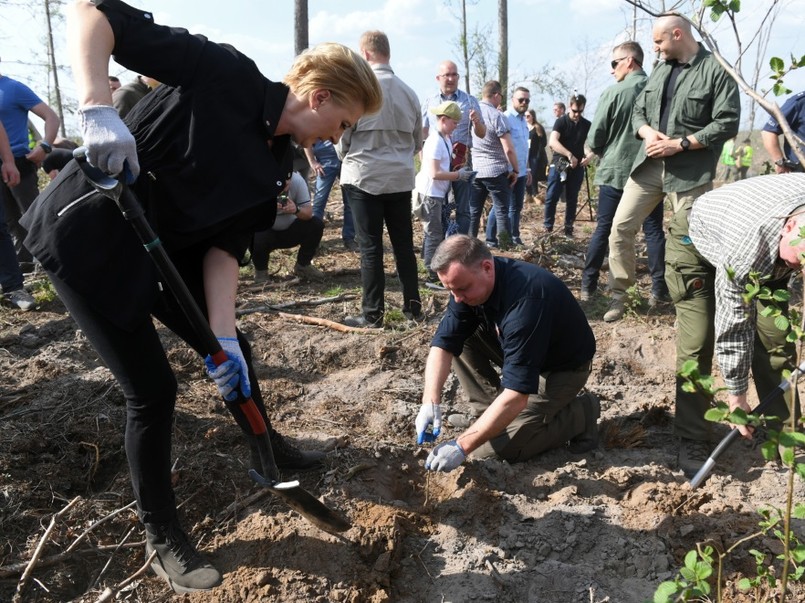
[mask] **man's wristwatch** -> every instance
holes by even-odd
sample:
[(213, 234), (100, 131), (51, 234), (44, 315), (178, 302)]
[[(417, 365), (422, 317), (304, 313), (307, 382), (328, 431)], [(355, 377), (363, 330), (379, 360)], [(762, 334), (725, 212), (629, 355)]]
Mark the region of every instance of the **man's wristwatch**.
[(44, 151), (47, 154), (51, 153), (53, 149), (51, 144), (43, 140), (38, 143), (38, 144)]
[(781, 167), (785, 166), (787, 163), (786, 159), (784, 157), (779, 159), (774, 162), (775, 165)]
[(683, 152), (689, 150), (690, 146), (690, 141), (687, 137), (683, 137), (680, 142), (680, 146)]

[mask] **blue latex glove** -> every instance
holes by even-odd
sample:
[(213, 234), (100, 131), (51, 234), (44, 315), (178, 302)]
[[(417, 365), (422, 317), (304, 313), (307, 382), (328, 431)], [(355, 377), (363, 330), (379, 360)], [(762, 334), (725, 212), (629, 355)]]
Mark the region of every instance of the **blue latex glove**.
[(238, 387), (245, 398), (249, 398), (251, 394), (250, 384), (246, 362), (236, 338), (218, 338), (219, 343), (228, 356), (228, 360), (217, 366), (209, 355), (204, 359), (208, 375), (215, 381), (220, 393), (225, 400), (230, 402), (237, 399)]
[(448, 472), (453, 470), (460, 466), (467, 457), (464, 451), (456, 440), (452, 440), (441, 444), (431, 451), (426, 461), (425, 466), (427, 470)]
[(107, 174), (116, 175), (124, 171), (128, 184), (132, 183), (139, 174), (140, 168), (136, 150), (136, 142), (128, 127), (124, 124), (115, 108), (107, 105), (84, 106), (79, 110), (80, 124), (83, 142), (87, 149), (87, 159), (91, 165), (97, 167)]
[[(427, 442), (434, 442), (440, 433), (442, 422), (442, 417), (441, 408), (439, 404), (427, 402), (429, 403), (423, 403), (417, 416), (415, 421), (415, 425), (417, 434), (417, 444), (420, 445)], [(427, 429), (432, 426), (432, 430)]]

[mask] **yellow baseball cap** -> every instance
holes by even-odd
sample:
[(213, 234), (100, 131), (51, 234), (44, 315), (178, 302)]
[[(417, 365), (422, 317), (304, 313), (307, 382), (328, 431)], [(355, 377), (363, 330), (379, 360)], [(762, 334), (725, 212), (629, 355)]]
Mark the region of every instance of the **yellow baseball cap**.
[(437, 116), (443, 115), (460, 122), (462, 115), (461, 110), (458, 104), (453, 101), (447, 101), (434, 108), (430, 108), (430, 112)]

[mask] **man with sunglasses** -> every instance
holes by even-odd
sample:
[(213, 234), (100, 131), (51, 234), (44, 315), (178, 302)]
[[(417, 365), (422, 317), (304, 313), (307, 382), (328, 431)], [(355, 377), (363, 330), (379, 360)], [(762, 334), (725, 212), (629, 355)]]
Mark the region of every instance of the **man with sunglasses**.
[[(654, 69), (645, 88), (636, 101), (631, 124), (643, 142), (615, 215), (610, 238), (610, 279), (612, 300), (604, 320), (612, 323), (623, 315), (627, 289), (635, 283), (635, 236), (640, 224), (666, 196), (673, 211), (666, 243), (666, 281), (677, 315), (677, 370), (687, 359), (696, 359), (707, 371), (706, 345), (707, 331), (698, 328), (694, 315), (704, 307), (699, 303), (707, 294), (704, 283), (690, 263), (691, 232), (688, 223), (694, 200), (711, 190), (723, 144), (738, 133), (740, 114), (740, 100), (737, 85), (711, 54), (693, 38), (690, 22), (674, 13), (658, 18), (653, 29), (654, 46), (663, 60)], [(708, 435), (701, 427), (704, 404), (700, 393), (683, 390), (684, 379), (676, 377), (674, 436), (681, 438), (677, 466), (687, 473), (698, 467), (709, 457)]]
[[(631, 127), (631, 117), (635, 99), (646, 86), (647, 77), (642, 67), (644, 53), (638, 42), (628, 41), (614, 47), (610, 65), (616, 84), (606, 89), (600, 98), (586, 143), (601, 159), (595, 174), (595, 182), (599, 187), (597, 226), (590, 240), (585, 259), (580, 299), (587, 302), (597, 290), (600, 271), (608, 248), (608, 241), (614, 216), (630, 173), (632, 163), (640, 148), (640, 141), (635, 137)], [(653, 284), (652, 289), (666, 295), (664, 260), (663, 206), (659, 203), (642, 224), (648, 248), (649, 267)]]
[[(519, 224), (525, 196), (526, 188), (531, 182), (531, 170), (528, 166), (529, 144), (529, 128), (525, 118), (530, 102), (530, 92), (527, 88), (520, 86), (515, 89), (511, 99), (511, 105), (504, 113), (509, 123), (511, 138), (518, 160), (518, 165), (511, 166), (513, 171), (517, 171), (518, 175), (513, 187), (509, 200), (509, 209), (508, 214), (511, 237), (513, 245), (523, 245), (520, 235)], [(495, 210), (493, 206), (487, 221), (487, 241), (492, 246), (497, 246)]]
[[(632, 129), (643, 142), (632, 166), (632, 170), (614, 217), (609, 242), (610, 283), (612, 299), (604, 320), (610, 323), (623, 317), (627, 290), (636, 283), (635, 238), (640, 225), (666, 196), (674, 212), (668, 234), (679, 241), (687, 237), (687, 217), (694, 199), (712, 188), (723, 143), (737, 134), (740, 115), (740, 101), (737, 85), (709, 52), (693, 38), (690, 22), (677, 14), (665, 14), (656, 21), (653, 31), (654, 47), (662, 59), (653, 71), (643, 92), (637, 97), (632, 116)], [(671, 239), (666, 244), (666, 264), (669, 270), (675, 270), (675, 259), (670, 257)], [(649, 304), (665, 301), (659, 291), (653, 291)], [(683, 298), (688, 292), (678, 291)]]
[(586, 151), (584, 144), (591, 125), (590, 121), (582, 117), (586, 102), (584, 95), (575, 94), (570, 97), (568, 113), (557, 119), (549, 138), (549, 145), (553, 152), (553, 156), (549, 169), (543, 224), (546, 232), (553, 232), (556, 208), (563, 191), (566, 196), (566, 203), (564, 232), (566, 236), (572, 237), (579, 191), (584, 177), (585, 169), (594, 154)]

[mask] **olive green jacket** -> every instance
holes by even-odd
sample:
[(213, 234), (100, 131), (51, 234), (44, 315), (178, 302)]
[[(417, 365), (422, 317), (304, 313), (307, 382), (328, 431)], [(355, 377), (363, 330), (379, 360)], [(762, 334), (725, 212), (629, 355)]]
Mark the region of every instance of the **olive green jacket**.
[[(672, 139), (692, 135), (706, 148), (680, 152), (664, 159), (665, 165), (663, 188), (664, 192), (683, 192), (712, 181), (714, 178), (723, 143), (738, 133), (740, 114), (740, 101), (738, 88), (735, 82), (719, 64), (709, 51), (700, 44), (699, 51), (678, 76), (671, 104), (667, 130), (666, 134)], [(667, 62), (660, 62), (652, 72), (645, 88), (636, 100), (632, 116), (632, 125), (635, 132), (647, 124), (655, 129), (659, 128), (663, 88), (672, 68)], [(632, 171), (648, 159), (643, 144), (632, 166)]]
[(598, 102), (597, 107), (587, 139), (587, 145), (598, 155), (602, 157), (595, 174), (595, 185), (606, 185), (622, 190), (630, 174), (633, 160), (641, 148), (641, 141), (635, 137), (631, 121), (635, 100), (647, 83), (647, 77), (644, 71), (640, 69), (627, 75), (623, 80), (608, 88), (603, 92)]

